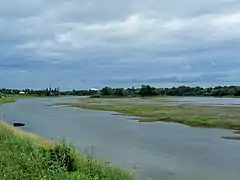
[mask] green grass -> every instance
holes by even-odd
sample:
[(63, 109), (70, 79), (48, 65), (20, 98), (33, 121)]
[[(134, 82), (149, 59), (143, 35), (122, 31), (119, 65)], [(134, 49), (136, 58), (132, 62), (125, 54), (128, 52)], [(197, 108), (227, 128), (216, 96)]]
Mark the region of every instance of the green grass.
[(22, 180), (68, 180), (66, 179), (73, 180), (132, 180), (130, 173), (124, 172), (121, 170), (106, 164), (95, 161), (91, 158), (87, 158), (75, 150), (74, 147), (63, 142), (46, 141), (32, 134), (17, 130), (11, 126), (1, 121), (0, 126), (0, 180), (11, 180), (15, 179)]
[(15, 94), (17, 95), (7, 95), (4, 97), (0, 97), (0, 104), (9, 103), (15, 102), (16, 100), (26, 98), (33, 98), (38, 96), (32, 95), (21, 95)]
[(6, 103), (10, 103), (15, 102), (15, 98), (11, 97), (3, 97), (5, 98), (0, 98), (0, 104)]
[(238, 131), (236, 131), (235, 134), (240, 134), (240, 130)]
[(174, 122), (180, 123), (191, 126), (198, 127), (206, 127), (232, 129), (236, 130), (240, 130), (240, 113), (238, 107), (226, 107), (202, 106), (180, 105), (170, 105), (172, 106), (166, 104), (166, 99), (152, 98), (144, 99), (140, 98), (132, 99), (134, 98), (123, 99), (119, 98), (107, 99), (90, 99), (86, 98), (80, 100), (79, 103), (60, 103), (54, 105), (63, 105), (73, 107), (77, 107), (85, 109), (99, 110), (108, 111), (113, 111), (121, 113), (126, 115), (137, 116), (140, 122), (151, 122), (155, 121)]

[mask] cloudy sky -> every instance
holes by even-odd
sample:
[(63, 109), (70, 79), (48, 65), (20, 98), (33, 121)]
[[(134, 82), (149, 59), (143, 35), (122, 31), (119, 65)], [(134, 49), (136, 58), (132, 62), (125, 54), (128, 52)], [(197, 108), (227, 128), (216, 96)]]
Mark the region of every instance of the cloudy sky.
[(201, 85), (240, 84), (240, 0), (203, 0), (199, 1), (185, 0), (114, 0), (23, 0), (9, 0), (0, 2), (0, 86), (11, 88), (42, 88), (59, 86), (63, 89), (101, 87), (108, 85), (122, 87), (144, 84), (148, 84), (160, 86), (183, 85)]

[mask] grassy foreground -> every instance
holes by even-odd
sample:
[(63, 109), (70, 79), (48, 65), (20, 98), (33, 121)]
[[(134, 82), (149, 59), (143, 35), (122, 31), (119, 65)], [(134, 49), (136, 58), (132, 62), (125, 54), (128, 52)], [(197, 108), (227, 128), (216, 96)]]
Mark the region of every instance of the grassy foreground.
[(109, 165), (97, 162), (90, 158), (87, 158), (75, 150), (74, 147), (63, 142), (46, 141), (34, 135), (17, 129), (1, 121), (0, 124), (0, 180), (11, 180), (15, 179), (22, 180), (89, 180), (131, 180), (132, 178), (130, 174)]
[[(122, 113), (126, 115), (137, 116), (140, 122), (151, 122), (155, 121), (174, 122), (185, 124), (190, 126), (199, 127), (204, 127), (223, 128), (236, 130), (240, 130), (240, 114), (239, 107), (228, 107), (206, 106), (184, 105), (172, 105), (168, 104), (167, 99), (155, 98), (129, 98), (123, 99), (117, 98), (107, 99), (109, 98), (97, 99), (83, 98), (77, 103), (60, 103), (54, 105), (63, 105), (73, 107), (77, 107), (85, 109), (112, 111)], [(240, 133), (240, 131), (237, 132)]]

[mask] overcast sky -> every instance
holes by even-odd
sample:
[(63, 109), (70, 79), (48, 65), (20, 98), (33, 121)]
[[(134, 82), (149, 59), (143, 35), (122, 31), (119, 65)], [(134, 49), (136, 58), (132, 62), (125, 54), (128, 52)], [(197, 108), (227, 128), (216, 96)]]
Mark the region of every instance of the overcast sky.
[(201, 85), (240, 84), (240, 0), (204, 0), (198, 1), (184, 0), (94, 0), (9, 0), (0, 2), (0, 86), (12, 88), (45, 88), (49, 86), (54, 87), (58, 86), (63, 89), (100, 87), (107, 86), (113, 86), (124, 87), (143, 84), (148, 84), (160, 86), (185, 85)]

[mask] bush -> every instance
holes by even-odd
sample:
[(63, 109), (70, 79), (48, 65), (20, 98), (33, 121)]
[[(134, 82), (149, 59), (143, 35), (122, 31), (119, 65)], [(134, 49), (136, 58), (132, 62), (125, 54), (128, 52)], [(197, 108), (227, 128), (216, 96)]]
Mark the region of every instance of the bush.
[(43, 153), (46, 158), (46, 159), (50, 164), (51, 165), (55, 164), (59, 166), (69, 172), (72, 172), (77, 170), (77, 167), (75, 159), (76, 159), (76, 152), (75, 154), (74, 149), (71, 145), (67, 145), (66, 142), (62, 141), (64, 142), (59, 143), (55, 146), (48, 149), (45, 149), (41, 150), (45, 153)]

